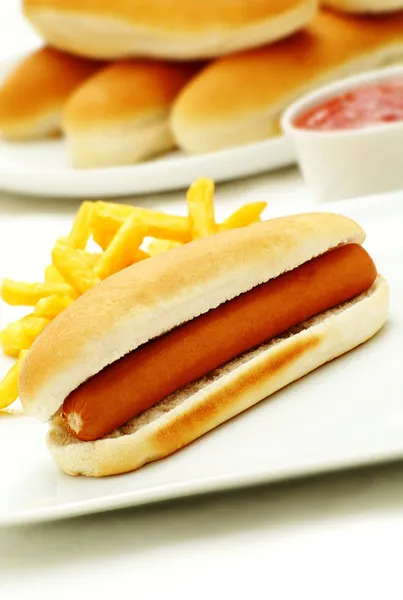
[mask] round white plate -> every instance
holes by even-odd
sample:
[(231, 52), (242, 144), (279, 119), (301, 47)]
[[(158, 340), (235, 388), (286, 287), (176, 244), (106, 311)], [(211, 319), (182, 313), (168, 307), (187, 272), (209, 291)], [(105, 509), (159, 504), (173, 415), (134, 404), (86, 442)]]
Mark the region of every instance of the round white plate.
[[(173, 152), (163, 157), (143, 163), (129, 166), (81, 170), (70, 168), (62, 139), (39, 142), (11, 143), (0, 140), (0, 189), (27, 194), (58, 197), (80, 197), (121, 196), (135, 194), (166, 191), (188, 187), (196, 177), (205, 176), (213, 178), (216, 182), (227, 181), (279, 168), (294, 163), (295, 159), (292, 143), (286, 138), (282, 136), (249, 145), (196, 156), (187, 156), (179, 152)], [(0, 81), (15, 63), (14, 59), (0, 63)]]

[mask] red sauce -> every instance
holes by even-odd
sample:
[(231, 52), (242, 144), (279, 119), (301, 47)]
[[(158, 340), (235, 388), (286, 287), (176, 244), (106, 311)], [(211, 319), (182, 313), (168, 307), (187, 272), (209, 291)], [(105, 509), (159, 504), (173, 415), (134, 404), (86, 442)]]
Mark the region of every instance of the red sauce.
[(300, 128), (312, 130), (335, 130), (361, 128), (371, 125), (403, 121), (403, 80), (394, 81), (356, 89), (347, 92), (311, 109), (294, 120), (294, 125)]

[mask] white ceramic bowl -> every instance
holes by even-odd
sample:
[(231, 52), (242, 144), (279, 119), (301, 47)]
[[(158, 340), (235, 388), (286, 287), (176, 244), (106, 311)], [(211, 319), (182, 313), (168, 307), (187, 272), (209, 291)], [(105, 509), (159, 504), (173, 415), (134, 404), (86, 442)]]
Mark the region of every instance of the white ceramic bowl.
[(373, 125), (363, 128), (326, 131), (317, 131), (294, 127), (295, 119), (310, 109), (347, 91), (387, 80), (403, 79), (403, 66), (398, 66), (358, 75), (333, 83), (303, 97), (288, 108), (281, 119), (284, 132), (292, 138), (296, 149), (298, 159), (305, 181), (312, 190), (318, 200), (336, 200), (374, 194), (403, 188), (403, 121)]

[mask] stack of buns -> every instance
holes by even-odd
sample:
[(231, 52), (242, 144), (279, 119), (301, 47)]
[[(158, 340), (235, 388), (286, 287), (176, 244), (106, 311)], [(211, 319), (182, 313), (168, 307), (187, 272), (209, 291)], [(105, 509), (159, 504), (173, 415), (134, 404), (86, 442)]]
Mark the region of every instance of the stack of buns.
[(0, 136), (12, 140), (25, 140), (50, 136), (61, 129), (66, 137), (70, 161), (73, 166), (84, 168), (131, 164), (165, 152), (176, 146), (188, 153), (201, 153), (250, 143), (280, 134), (279, 116), (290, 101), (320, 84), (343, 76), (401, 61), (403, 57), (403, 0), (322, 0), (330, 9), (318, 7), (319, 0), (209, 0), (205, 2), (162, 0), (116, 0), (112, 3), (102, 0), (24, 0), (24, 13), (43, 38), (47, 46), (23, 60), (0, 87)]

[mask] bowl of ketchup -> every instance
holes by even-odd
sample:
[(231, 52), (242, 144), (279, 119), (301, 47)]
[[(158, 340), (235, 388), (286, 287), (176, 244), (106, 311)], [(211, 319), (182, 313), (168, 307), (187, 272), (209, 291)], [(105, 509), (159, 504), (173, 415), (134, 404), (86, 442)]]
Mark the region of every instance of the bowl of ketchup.
[(369, 195), (403, 188), (403, 65), (366, 73), (333, 83), (303, 97), (288, 108), (282, 118), (283, 131), (293, 140), (302, 174), (318, 200), (334, 200)]

